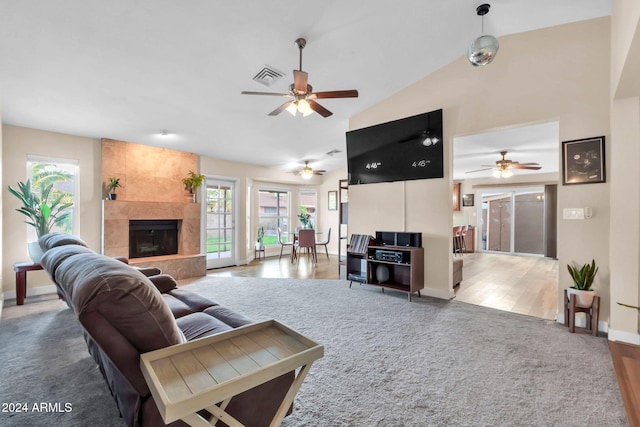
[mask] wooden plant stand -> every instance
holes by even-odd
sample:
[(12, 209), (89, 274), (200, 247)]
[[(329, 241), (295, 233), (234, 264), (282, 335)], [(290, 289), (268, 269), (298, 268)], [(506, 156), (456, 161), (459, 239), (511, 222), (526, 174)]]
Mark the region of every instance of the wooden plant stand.
[[(572, 294), (569, 299), (565, 288), (564, 293), (564, 304), (565, 326), (568, 326), (570, 332), (587, 333), (597, 336), (598, 331), (599, 311), (600, 297), (595, 295), (591, 307), (580, 307), (576, 306), (576, 295)], [(575, 315), (580, 312), (586, 313), (587, 319), (586, 328), (580, 328), (575, 326)]]

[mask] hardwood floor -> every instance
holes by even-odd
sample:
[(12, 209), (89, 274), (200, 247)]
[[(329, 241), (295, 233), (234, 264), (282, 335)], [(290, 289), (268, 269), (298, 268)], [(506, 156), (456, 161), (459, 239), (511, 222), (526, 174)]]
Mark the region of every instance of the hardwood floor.
[(551, 320), (557, 320), (557, 310), (558, 261), (547, 258), (528, 256), (515, 256), (499, 254), (482, 253), (464, 254), (463, 280), (460, 286), (456, 289), (456, 300), (478, 305)]
[(283, 255), (281, 259), (277, 256), (259, 260), (253, 260), (250, 264), (246, 265), (208, 270), (206, 275), (220, 277), (250, 277), (283, 278), (318, 279), (338, 279), (338, 257), (335, 255), (329, 255), (329, 260), (324, 252), (318, 251), (318, 261), (314, 264), (304, 253), (297, 263), (292, 264), (288, 255)]
[(617, 379), (626, 411), (629, 425), (633, 427), (640, 426), (640, 346), (612, 341), (608, 342), (616, 374)]

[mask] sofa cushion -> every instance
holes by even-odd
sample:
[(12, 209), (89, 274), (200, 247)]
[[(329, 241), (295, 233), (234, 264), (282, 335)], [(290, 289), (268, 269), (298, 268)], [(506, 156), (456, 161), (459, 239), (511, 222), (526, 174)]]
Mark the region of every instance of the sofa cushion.
[(176, 319), (176, 323), (184, 335), (187, 341), (205, 337), (229, 330), (233, 329), (232, 327), (213, 317), (203, 313), (193, 313)]
[(61, 233), (49, 233), (44, 235), (39, 238), (39, 244), (45, 252), (50, 249), (55, 247), (67, 245), (78, 245), (88, 247), (85, 241), (77, 236)]
[(139, 271), (149, 278), (150, 280), (156, 287), (161, 293), (165, 293), (177, 288), (177, 283), (173, 277), (167, 274), (160, 274), (160, 273), (150, 276), (144, 271), (141, 270)]
[(176, 319), (180, 318), (186, 315), (196, 312), (190, 308), (190, 307), (180, 300), (169, 294), (162, 294), (163, 298), (165, 302), (168, 306), (173, 315)]
[(238, 327), (253, 323), (253, 321), (247, 317), (234, 311), (219, 305), (210, 307), (203, 311), (205, 313), (216, 318), (229, 325), (235, 328)]
[[(184, 342), (184, 337), (176, 324), (172, 314), (157, 288), (142, 273), (119, 261), (93, 253), (78, 255), (70, 257), (59, 265), (56, 272), (56, 280), (64, 289), (76, 314), (80, 316), (86, 311), (97, 311), (141, 353)], [(77, 262), (73, 262), (75, 257), (83, 257)]]
[(177, 288), (169, 291), (168, 294), (178, 299), (191, 308), (194, 312), (200, 312), (205, 310), (210, 307), (219, 305), (217, 303), (196, 293), (181, 289)]
[(40, 263), (45, 270), (49, 273), (56, 284), (55, 275), (57, 269), (60, 264), (66, 261), (69, 257), (80, 254), (93, 254), (94, 252), (90, 249), (86, 247), (78, 245), (66, 245), (64, 246), (60, 246), (46, 251), (41, 258)]

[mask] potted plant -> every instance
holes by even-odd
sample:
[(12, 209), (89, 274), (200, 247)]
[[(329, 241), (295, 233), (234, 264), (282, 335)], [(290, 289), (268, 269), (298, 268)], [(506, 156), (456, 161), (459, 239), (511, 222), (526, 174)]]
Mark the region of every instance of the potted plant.
[(595, 260), (592, 260), (591, 264), (585, 264), (579, 268), (570, 264), (566, 265), (575, 285), (567, 289), (567, 296), (570, 298), (571, 293), (576, 295), (576, 305), (580, 307), (591, 307), (595, 293), (592, 289), (593, 282), (598, 271)]
[[(8, 191), (22, 202), (22, 207), (15, 209), (29, 219), (24, 222), (34, 227), (38, 239), (42, 236), (51, 232), (52, 226), (63, 223), (72, 213), (68, 210), (73, 204), (72, 202), (63, 202), (67, 193), (56, 193), (52, 192), (53, 184), (46, 184), (42, 181), (38, 190), (33, 190), (30, 179), (25, 182), (17, 182), (17, 189), (9, 186)], [(42, 252), (39, 246), (38, 242), (30, 242), (28, 246), (30, 256), (34, 262), (39, 263)]]
[(109, 193), (109, 199), (112, 200), (116, 200), (117, 196), (116, 192), (114, 191), (119, 187), (123, 187), (120, 183), (120, 178), (112, 177), (111, 177), (106, 185), (106, 187)]
[(258, 229), (256, 245), (256, 250), (263, 250), (264, 248), (264, 227), (261, 225), (259, 225)]
[(205, 177), (204, 175), (196, 173), (190, 170), (189, 173), (182, 181), (186, 190), (188, 190), (192, 197), (193, 202), (197, 201), (196, 200), (196, 195), (195, 190), (201, 186), (204, 181)]
[(311, 216), (308, 212), (305, 206), (301, 206), (300, 208), (300, 212), (298, 215), (298, 219), (299, 219), (302, 226), (304, 228), (312, 229), (313, 228), (313, 224), (311, 222)]

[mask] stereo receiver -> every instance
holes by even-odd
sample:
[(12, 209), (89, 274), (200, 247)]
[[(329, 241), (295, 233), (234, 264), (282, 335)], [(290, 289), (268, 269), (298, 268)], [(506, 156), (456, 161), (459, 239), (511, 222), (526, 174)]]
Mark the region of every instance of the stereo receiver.
[(375, 250), (374, 256), (376, 260), (385, 261), (396, 262), (400, 263), (403, 262), (403, 252), (398, 251), (384, 250)]

